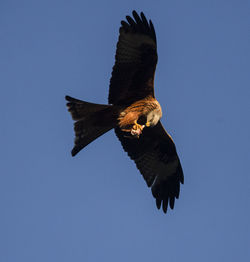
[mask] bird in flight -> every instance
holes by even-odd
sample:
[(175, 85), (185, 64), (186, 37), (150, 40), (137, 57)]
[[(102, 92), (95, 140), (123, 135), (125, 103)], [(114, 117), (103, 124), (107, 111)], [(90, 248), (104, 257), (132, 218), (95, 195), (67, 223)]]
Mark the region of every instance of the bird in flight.
[(75, 136), (74, 147), (71, 152), (73, 157), (82, 149), (97, 138), (112, 129), (114, 129), (116, 135), (130, 158), (135, 161), (136, 165), (149, 187), (151, 187), (152, 194), (156, 200), (156, 205), (158, 209), (162, 208), (165, 214), (169, 206), (172, 210), (174, 207), (175, 199), (179, 198), (180, 184), (184, 182), (183, 172), (179, 158), (177, 154), (175, 145), (170, 135), (166, 132), (161, 123), (162, 111), (161, 107), (154, 94), (154, 78), (157, 61), (157, 47), (156, 36), (153, 24), (151, 20), (148, 21), (142, 12), (139, 17), (136, 11), (132, 12), (133, 18), (126, 15), (126, 21), (121, 21), (115, 59), (109, 89), (108, 105), (103, 105), (87, 102), (66, 96), (68, 110), (75, 121), (74, 126)]

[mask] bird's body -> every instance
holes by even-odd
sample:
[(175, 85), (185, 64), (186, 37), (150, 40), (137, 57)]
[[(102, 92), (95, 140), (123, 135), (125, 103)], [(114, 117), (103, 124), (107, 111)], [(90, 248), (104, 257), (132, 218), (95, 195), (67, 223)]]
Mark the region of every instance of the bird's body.
[(162, 112), (161, 107), (159, 103), (155, 98), (151, 97), (147, 97), (147, 98), (135, 102), (121, 111), (118, 118), (119, 122), (118, 124), (121, 130), (125, 132), (133, 132), (133, 130), (135, 130), (134, 124), (137, 123), (140, 125), (138, 129), (142, 128), (141, 132), (145, 126), (150, 127), (155, 126), (158, 122), (162, 116)]
[(140, 171), (149, 187), (151, 187), (152, 193), (156, 200), (156, 204), (159, 209), (162, 206), (164, 212), (167, 212), (168, 203), (173, 210), (175, 199), (179, 197), (180, 183), (183, 183), (183, 174), (180, 162), (172, 139), (164, 129), (160, 121), (162, 114), (161, 106), (154, 96), (154, 75), (157, 62), (156, 39), (154, 28), (150, 19), (149, 23), (142, 12), (140, 16), (133, 10), (133, 19), (129, 16), (126, 17), (128, 22), (122, 21), (117, 46), (115, 61), (110, 82), (109, 97), (109, 105), (101, 105), (83, 101), (67, 96), (66, 97), (68, 109), (75, 121), (74, 129), (75, 131), (75, 145), (72, 151), (72, 156), (74, 156), (82, 149), (98, 137), (114, 128), (116, 134), (122, 145), (124, 150), (128, 153), (129, 157), (135, 161), (137, 167)]

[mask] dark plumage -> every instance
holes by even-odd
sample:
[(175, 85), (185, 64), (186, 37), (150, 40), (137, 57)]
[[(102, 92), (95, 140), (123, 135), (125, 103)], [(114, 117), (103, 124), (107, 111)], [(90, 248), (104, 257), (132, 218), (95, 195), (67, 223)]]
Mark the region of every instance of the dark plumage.
[(141, 13), (141, 19), (135, 11), (133, 11), (134, 21), (131, 17), (127, 16), (128, 23), (124, 21), (121, 22), (120, 33), (116, 52), (115, 61), (110, 82), (109, 96), (108, 100), (110, 104), (128, 105), (134, 102), (149, 96), (154, 96), (154, 88), (153, 83), (155, 70), (157, 62), (157, 48), (155, 32), (152, 22), (148, 23), (143, 13)]
[(173, 141), (163, 127), (160, 121), (162, 114), (161, 107), (154, 95), (154, 77), (157, 61), (157, 47), (155, 31), (151, 20), (148, 21), (143, 13), (139, 15), (133, 10), (133, 18), (126, 16), (127, 21), (121, 21), (115, 59), (115, 63), (110, 81), (109, 95), (108, 99), (109, 105), (101, 105), (86, 102), (66, 96), (68, 109), (75, 121), (75, 145), (72, 151), (72, 156), (76, 155), (79, 151), (95, 139), (113, 128), (124, 149), (136, 164), (147, 184), (151, 188), (158, 210), (162, 206), (163, 212), (167, 212), (168, 204), (172, 210), (176, 199), (179, 199), (180, 183), (184, 182), (183, 172), (177, 152)]

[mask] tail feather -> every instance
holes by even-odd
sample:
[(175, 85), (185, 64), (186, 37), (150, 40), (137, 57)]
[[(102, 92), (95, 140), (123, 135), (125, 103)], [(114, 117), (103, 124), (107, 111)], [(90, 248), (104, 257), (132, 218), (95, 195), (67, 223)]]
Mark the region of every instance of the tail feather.
[(79, 121), (75, 122), (74, 126), (75, 134), (74, 147), (71, 152), (72, 156), (74, 156), (85, 147), (90, 143), (96, 139), (100, 136), (107, 132), (113, 128), (112, 126), (103, 127), (91, 125), (89, 121), (87, 121), (81, 120), (83, 121)]
[(65, 96), (65, 99), (69, 102), (67, 103), (68, 111), (71, 113), (73, 120), (78, 120), (83, 118), (84, 117), (88, 116), (88, 115), (106, 108), (111, 106), (107, 105), (103, 105), (91, 103), (80, 100), (74, 98), (69, 96)]
[(73, 157), (82, 149), (97, 138), (110, 130), (115, 127), (117, 123), (117, 119), (118, 111), (116, 107), (111, 105), (103, 105), (91, 103), (83, 101), (67, 96), (66, 95), (65, 99), (70, 102), (67, 103), (68, 110), (71, 114), (73, 119), (77, 121), (74, 123), (75, 139), (75, 143), (74, 147), (71, 153)]

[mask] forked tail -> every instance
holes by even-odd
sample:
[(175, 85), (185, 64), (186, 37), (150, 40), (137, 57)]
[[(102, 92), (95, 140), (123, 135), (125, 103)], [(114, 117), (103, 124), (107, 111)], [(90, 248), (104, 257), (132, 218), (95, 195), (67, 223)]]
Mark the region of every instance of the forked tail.
[(74, 156), (82, 149), (97, 138), (110, 130), (116, 126), (117, 122), (118, 111), (116, 107), (111, 105), (103, 105), (91, 103), (83, 101), (73, 98), (69, 96), (64, 97), (69, 102), (67, 103), (68, 111), (71, 113), (72, 117), (76, 122), (74, 123), (75, 139), (75, 143), (74, 147), (71, 152), (72, 156)]

